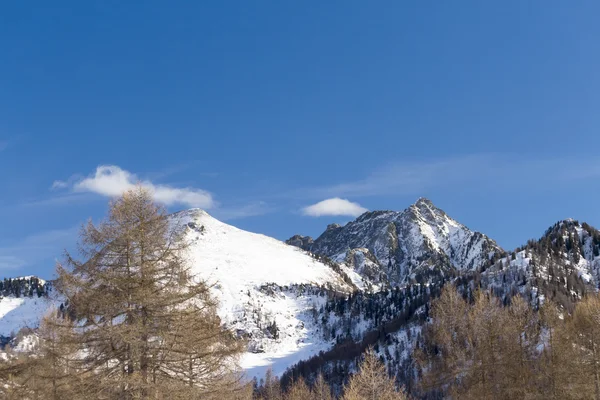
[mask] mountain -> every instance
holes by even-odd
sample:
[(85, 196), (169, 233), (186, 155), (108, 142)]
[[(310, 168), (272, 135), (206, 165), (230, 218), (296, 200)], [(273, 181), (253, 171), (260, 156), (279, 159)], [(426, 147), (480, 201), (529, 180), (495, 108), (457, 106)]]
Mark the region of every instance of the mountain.
[(600, 283), (600, 232), (588, 224), (569, 219), (558, 222), (549, 228), (539, 240), (528, 240), (527, 244), (511, 252), (505, 257), (499, 260), (477, 278), (482, 280), (483, 285), (494, 289), (497, 295), (503, 297), (521, 293), (536, 302), (549, 298), (568, 309), (587, 292), (597, 290)]
[[(324, 253), (354, 269), (366, 279), (376, 279), (378, 266), (385, 273), (385, 250), (397, 248), (410, 249), (414, 253), (406, 253), (405, 259), (418, 260), (439, 273), (428, 275), (428, 280), (421, 284), (410, 276), (399, 279), (401, 285), (390, 290), (383, 286), (380, 291), (356, 293), (345, 299), (331, 299), (320, 313), (326, 332), (331, 332), (337, 342), (330, 350), (299, 363), (286, 372), (283, 378), (286, 382), (300, 375), (311, 380), (318, 373), (331, 374), (330, 382), (338, 388), (355, 368), (360, 354), (368, 346), (372, 346), (387, 365), (389, 373), (397, 376), (400, 382), (409, 387), (415, 383), (415, 371), (411, 351), (422, 343), (421, 332), (429, 314), (430, 300), (438, 296), (445, 282), (452, 282), (467, 298), (477, 289), (490, 290), (505, 304), (509, 304), (512, 297), (520, 294), (536, 308), (549, 299), (569, 313), (586, 293), (597, 291), (600, 286), (600, 232), (588, 224), (569, 219), (555, 223), (537, 240), (530, 240), (523, 246), (509, 252), (504, 251), (492, 240), (482, 234), (468, 230), (465, 226), (453, 220), (427, 200), (421, 199), (403, 212), (383, 211), (366, 213), (344, 226), (332, 225), (308, 248), (312, 251)], [(393, 235), (394, 231), (411, 233)]]
[(247, 232), (221, 222), (201, 210), (196, 209), (173, 214), (173, 220), (188, 225), (188, 237), (192, 242), (189, 258), (195, 272), (214, 286), (213, 290), (220, 303), (219, 314), (225, 326), (249, 340), (248, 354), (241, 361), (249, 376), (262, 376), (269, 364), (277, 374), (282, 373), (289, 365), (332, 346), (324, 340), (318, 326), (313, 323), (311, 311), (326, 301), (325, 292), (350, 294), (355, 289), (343, 272), (317, 259), (304, 251), (264, 235)]
[[(451, 276), (458, 271), (483, 269), (506, 253), (494, 241), (481, 233), (473, 231), (451, 218), (428, 199), (420, 198), (417, 202), (403, 211), (379, 211), (367, 212), (343, 226), (332, 224), (314, 241), (310, 238), (297, 235), (291, 238), (286, 242), (317, 254), (322, 254), (340, 262), (347, 261), (359, 248), (365, 259), (377, 263), (379, 270), (377, 274), (391, 286), (413, 281), (424, 282), (435, 276)], [(373, 265), (363, 265), (360, 261), (353, 264), (355, 269), (366, 268), (373, 273)]]
[[(218, 312), (224, 326), (248, 341), (248, 350), (240, 361), (248, 377), (262, 377), (269, 367), (286, 378), (323, 372), (335, 383), (350, 372), (366, 346), (373, 346), (394, 374), (404, 383), (409, 383), (414, 374), (411, 352), (421, 341), (422, 327), (428, 316), (430, 302), (447, 282), (452, 282), (467, 294), (479, 288), (490, 289), (505, 302), (519, 293), (536, 305), (548, 297), (568, 309), (588, 291), (596, 290), (600, 282), (600, 232), (586, 223), (566, 219), (553, 225), (537, 240), (530, 240), (524, 246), (509, 252), (502, 249), (492, 239), (457, 222), (423, 197), (403, 211), (370, 211), (343, 226), (332, 224), (316, 239), (296, 234), (285, 243), (266, 236), (241, 230), (217, 220), (204, 211), (196, 209), (179, 212), (170, 217), (173, 223), (184, 224), (191, 246), (187, 255), (195, 273), (209, 282), (220, 304)], [(0, 281), (0, 335), (13, 337), (20, 327), (35, 327), (41, 317), (55, 302), (47, 298), (50, 285), (33, 277)], [(34, 341), (20, 334), (23, 340), (16, 339), (11, 343), (15, 348)]]

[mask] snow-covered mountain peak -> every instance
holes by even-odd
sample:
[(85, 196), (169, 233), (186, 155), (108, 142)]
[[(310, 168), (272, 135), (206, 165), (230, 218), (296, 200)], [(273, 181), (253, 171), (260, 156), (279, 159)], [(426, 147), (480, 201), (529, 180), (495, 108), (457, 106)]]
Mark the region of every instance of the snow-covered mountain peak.
[(429, 199), (425, 197), (421, 197), (417, 199), (417, 200), (412, 206), (417, 207), (415, 208), (427, 207), (436, 208), (432, 201)]
[(412, 205), (404, 212), (409, 212), (418, 213), (430, 217), (436, 217), (438, 218), (447, 217), (446, 213), (442, 210), (435, 206), (432, 201), (426, 198), (421, 197)]
[[(334, 288), (342, 290), (349, 289), (337, 274), (329, 267), (319, 262), (303, 251), (268, 236), (245, 231), (217, 220), (204, 211), (194, 210), (185, 213), (181, 221), (188, 226), (188, 238), (192, 240), (191, 253), (191, 262), (198, 273), (208, 279), (226, 283), (232, 287), (271, 284), (284, 285), (303, 284), (324, 285), (329, 284)], [(175, 214), (179, 217), (183, 214)]]
[[(479, 232), (475, 232), (451, 218), (442, 210), (435, 206), (429, 199), (419, 198), (416, 202), (403, 211), (369, 211), (342, 227), (330, 228), (305, 248), (317, 254), (323, 254), (339, 261), (347, 260), (348, 252), (353, 249), (362, 248), (368, 249), (378, 262), (383, 276), (387, 276), (392, 284), (403, 282), (414, 279), (429, 279), (427, 276), (444, 274), (452, 270), (477, 269), (489, 264), (492, 254), (504, 252), (494, 241)], [(372, 265), (368, 268), (372, 273)]]
[(212, 218), (208, 212), (200, 208), (192, 208), (176, 212), (170, 215), (170, 219), (179, 221), (186, 220), (190, 220), (196, 218), (204, 217), (208, 217)]

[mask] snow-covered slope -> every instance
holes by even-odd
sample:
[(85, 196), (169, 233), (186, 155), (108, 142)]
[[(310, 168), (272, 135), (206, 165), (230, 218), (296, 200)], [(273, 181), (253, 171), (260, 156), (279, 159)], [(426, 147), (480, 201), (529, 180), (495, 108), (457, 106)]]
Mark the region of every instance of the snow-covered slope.
[[(422, 198), (404, 211), (381, 211), (367, 212), (343, 227), (335, 224), (329, 225), (324, 233), (312, 243), (305, 239), (306, 249), (318, 254), (323, 254), (339, 261), (345, 260), (354, 249), (364, 248), (373, 254), (392, 285), (412, 280), (426, 280), (429, 275), (443, 274), (453, 270), (475, 270), (488, 264), (491, 259), (504, 253), (502, 249), (491, 239), (481, 233), (473, 231), (448, 216), (445, 212), (434, 206), (431, 201)], [(297, 239), (289, 243), (298, 244)]]
[(11, 337), (24, 327), (37, 328), (41, 319), (54, 303), (46, 297), (17, 297), (8, 296), (0, 299), (0, 336)]
[(49, 299), (48, 294), (50, 286), (46, 281), (34, 276), (26, 276), (14, 278), (6, 278), (0, 281), (0, 336), (5, 337), (11, 337), (24, 327), (35, 328), (38, 326), (41, 319), (55, 302)]
[(337, 273), (329, 267), (313, 258), (305, 252), (268, 236), (247, 232), (221, 222), (201, 210), (190, 210), (186, 212), (174, 214), (173, 218), (181, 218), (189, 227), (189, 237), (194, 241), (191, 250), (191, 260), (196, 271), (210, 281), (217, 281), (224, 307), (231, 311), (232, 300), (237, 299), (240, 287), (255, 287), (268, 283), (272, 283), (281, 286), (296, 284), (323, 285), (330, 284), (334, 289), (345, 290), (349, 289)]
[(311, 318), (307, 317), (313, 308), (318, 308), (324, 300), (316, 294), (321, 288), (348, 293), (355, 289), (343, 281), (340, 275), (327, 265), (316, 260), (304, 251), (267, 236), (244, 231), (216, 220), (204, 211), (196, 209), (173, 214), (174, 222), (188, 224), (188, 237), (192, 242), (189, 257), (195, 272), (214, 286), (214, 292), (220, 302), (219, 315), (226, 326), (249, 340), (249, 353), (241, 360), (249, 375), (261, 376), (268, 366), (273, 366), (275, 372), (281, 373), (291, 364), (328, 347)]

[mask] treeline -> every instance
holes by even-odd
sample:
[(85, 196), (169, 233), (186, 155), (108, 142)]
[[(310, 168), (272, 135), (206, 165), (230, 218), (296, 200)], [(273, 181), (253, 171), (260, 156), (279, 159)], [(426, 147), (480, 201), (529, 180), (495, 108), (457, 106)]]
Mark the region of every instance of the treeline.
[(407, 396), (402, 388), (397, 387), (394, 377), (390, 377), (383, 362), (377, 356), (373, 350), (369, 348), (364, 353), (360, 363), (346, 384), (339, 390), (335, 390), (326, 383), (324, 377), (320, 374), (311, 380), (306, 380), (301, 376), (287, 383), (280, 381), (268, 371), (265, 378), (254, 385), (254, 398), (261, 400), (330, 400), (338, 398), (344, 400), (406, 400)]
[(489, 292), (480, 291), (475, 293), (472, 300), (467, 299), (453, 287), (448, 286), (431, 306), (431, 323), (425, 327), (423, 344), (414, 353), (419, 365), (420, 384), (416, 394), (423, 398), (486, 399), (600, 399), (600, 300), (597, 295), (589, 295), (576, 305), (572, 314), (567, 313), (563, 308), (549, 301), (544, 302), (537, 313), (521, 296), (514, 297), (508, 306), (504, 306), (500, 300)]
[(46, 296), (50, 288), (50, 284), (36, 277), (25, 277), (21, 278), (4, 278), (0, 283), (0, 297), (39, 297)]

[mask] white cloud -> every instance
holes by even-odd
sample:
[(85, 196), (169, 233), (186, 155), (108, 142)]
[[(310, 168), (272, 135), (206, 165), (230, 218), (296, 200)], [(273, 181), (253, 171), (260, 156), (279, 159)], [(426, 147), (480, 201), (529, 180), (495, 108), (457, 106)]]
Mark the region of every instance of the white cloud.
[(345, 199), (337, 198), (333, 198), (327, 199), (302, 209), (304, 215), (316, 217), (325, 216), (351, 216), (356, 217), (362, 214), (368, 210), (357, 203)]
[(53, 189), (58, 189), (72, 187), (75, 192), (90, 192), (99, 194), (108, 197), (116, 197), (139, 184), (148, 190), (156, 201), (168, 205), (179, 204), (191, 207), (197, 207), (207, 209), (214, 207), (215, 203), (211, 193), (203, 190), (189, 187), (183, 188), (178, 188), (167, 185), (155, 184), (147, 180), (141, 180), (135, 175), (114, 165), (103, 165), (98, 166), (94, 174), (83, 179), (80, 179), (73, 183), (61, 181), (55, 181), (52, 186)]

